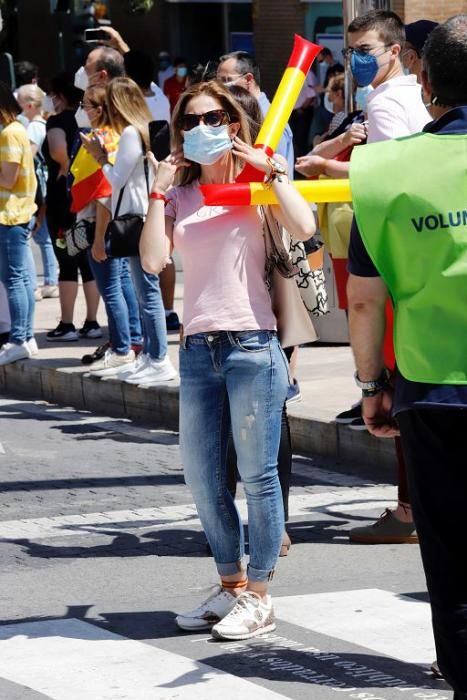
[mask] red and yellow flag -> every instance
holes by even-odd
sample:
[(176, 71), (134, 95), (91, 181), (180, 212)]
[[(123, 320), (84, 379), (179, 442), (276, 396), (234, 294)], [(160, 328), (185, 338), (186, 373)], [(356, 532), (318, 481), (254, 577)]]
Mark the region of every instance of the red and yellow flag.
[[(73, 181), (71, 187), (71, 193), (72, 201), (71, 210), (76, 213), (80, 211), (92, 201), (97, 199), (111, 196), (112, 188), (110, 184), (103, 174), (101, 165), (81, 146), (78, 151), (70, 167), (70, 172), (73, 177)], [(114, 162), (120, 136), (109, 127), (105, 127), (94, 131), (99, 137), (107, 153), (109, 162)]]

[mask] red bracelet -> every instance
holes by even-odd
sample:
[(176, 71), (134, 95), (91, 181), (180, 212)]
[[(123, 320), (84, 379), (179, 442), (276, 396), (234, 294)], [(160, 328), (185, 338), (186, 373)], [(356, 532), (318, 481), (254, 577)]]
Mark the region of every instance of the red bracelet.
[(150, 195), (150, 199), (156, 200), (160, 200), (164, 201), (165, 204), (167, 204), (169, 200), (168, 199), (165, 195), (159, 192), (151, 192)]

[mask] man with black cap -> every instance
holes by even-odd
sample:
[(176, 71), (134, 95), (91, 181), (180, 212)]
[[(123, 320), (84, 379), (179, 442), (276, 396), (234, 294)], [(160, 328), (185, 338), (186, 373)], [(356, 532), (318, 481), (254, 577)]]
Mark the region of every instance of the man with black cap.
[(429, 35), (438, 23), (428, 20), (423, 19), (406, 25), (405, 26), (406, 41), (401, 54), (401, 59), (405, 73), (416, 75), (418, 83), (421, 83), (422, 63), (422, 54), (425, 43)]

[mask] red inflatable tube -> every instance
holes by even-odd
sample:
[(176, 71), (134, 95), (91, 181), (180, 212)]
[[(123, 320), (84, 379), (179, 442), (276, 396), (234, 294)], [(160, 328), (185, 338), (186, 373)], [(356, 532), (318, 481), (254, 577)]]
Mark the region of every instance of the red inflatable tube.
[(294, 39), (294, 44), (293, 49), (287, 68), (297, 68), (303, 72), (306, 77), (313, 62), (322, 50), (322, 47), (306, 40), (299, 35), (295, 34)]

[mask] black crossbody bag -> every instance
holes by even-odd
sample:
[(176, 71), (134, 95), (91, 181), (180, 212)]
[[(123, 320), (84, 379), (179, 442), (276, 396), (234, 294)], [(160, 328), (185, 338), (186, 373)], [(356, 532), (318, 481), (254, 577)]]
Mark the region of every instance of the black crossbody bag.
[[(120, 191), (114, 218), (108, 224), (105, 236), (108, 248), (108, 253), (110, 257), (126, 257), (139, 256), (139, 244), (142, 230), (145, 220), (145, 216), (139, 214), (129, 213), (119, 215), (122, 200), (125, 187), (124, 185)], [(149, 182), (148, 163), (146, 157), (144, 157), (144, 169), (148, 198), (149, 200)]]

